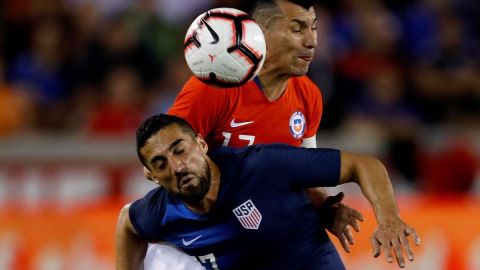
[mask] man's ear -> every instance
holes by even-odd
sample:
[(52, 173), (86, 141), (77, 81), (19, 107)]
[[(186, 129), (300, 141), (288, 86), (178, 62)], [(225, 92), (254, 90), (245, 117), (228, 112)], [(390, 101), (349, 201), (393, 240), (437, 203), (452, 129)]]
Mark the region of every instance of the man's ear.
[(148, 180), (153, 182), (161, 186), (160, 181), (158, 179), (154, 178), (151, 172), (148, 168), (144, 166), (143, 169), (144, 177)]
[(196, 140), (197, 142), (200, 146), (202, 150), (202, 152), (207, 153), (208, 151), (208, 146), (204, 139), (203, 139), (202, 135), (198, 133), (196, 136)]
[(153, 181), (153, 177), (151, 172), (148, 168), (144, 166), (143, 168), (143, 172), (144, 176), (147, 180)]

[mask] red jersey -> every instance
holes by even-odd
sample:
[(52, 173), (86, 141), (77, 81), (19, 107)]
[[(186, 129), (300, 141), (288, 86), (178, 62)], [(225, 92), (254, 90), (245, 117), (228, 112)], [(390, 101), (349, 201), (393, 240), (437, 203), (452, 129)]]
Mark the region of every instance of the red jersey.
[(323, 108), (321, 94), (319, 89), (307, 76), (293, 77), (288, 80), (287, 86), (281, 97), (274, 101), (270, 101), (266, 98), (261, 89), (253, 80), (239, 87), (231, 88), (218, 88), (204, 83), (192, 76), (178, 95), (168, 113), (179, 116), (187, 120), (197, 132), (201, 134), (212, 148), (220, 145), (239, 147), (255, 144), (282, 143), (300, 147), (303, 138), (309, 138), (316, 134), (322, 114)]

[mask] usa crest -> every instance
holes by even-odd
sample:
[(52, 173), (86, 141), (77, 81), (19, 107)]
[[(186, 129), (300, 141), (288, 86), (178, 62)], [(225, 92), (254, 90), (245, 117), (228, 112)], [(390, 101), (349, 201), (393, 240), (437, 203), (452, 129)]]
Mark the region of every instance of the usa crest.
[(245, 229), (258, 229), (260, 225), (262, 219), (262, 215), (250, 199), (243, 203), (239, 206), (232, 210), (235, 215), (241, 224)]
[(302, 112), (298, 111), (297, 111), (292, 114), (292, 115), (289, 122), (290, 131), (293, 137), (297, 139), (302, 138), (305, 132), (306, 126), (306, 121), (304, 116)]

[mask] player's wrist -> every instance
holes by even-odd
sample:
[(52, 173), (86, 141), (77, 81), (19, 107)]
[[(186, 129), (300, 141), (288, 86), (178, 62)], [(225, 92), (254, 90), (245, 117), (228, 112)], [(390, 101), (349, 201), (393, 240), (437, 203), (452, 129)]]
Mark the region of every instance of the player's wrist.
[(400, 214), (398, 210), (396, 211), (392, 209), (393, 210), (390, 210), (376, 211), (375, 214), (377, 221), (377, 222), (379, 225), (384, 224), (389, 224), (396, 221), (401, 219)]

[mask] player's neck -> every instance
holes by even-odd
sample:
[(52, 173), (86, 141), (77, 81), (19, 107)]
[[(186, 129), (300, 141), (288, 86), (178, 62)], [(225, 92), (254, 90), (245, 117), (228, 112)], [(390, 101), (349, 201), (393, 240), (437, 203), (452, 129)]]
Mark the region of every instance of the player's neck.
[(288, 82), (289, 76), (285, 75), (281, 75), (269, 73), (260, 73), (258, 76), (262, 85), (262, 89), (264, 93), (264, 94), (269, 101), (274, 101), (281, 97), (285, 90)]
[(216, 201), (218, 196), (220, 184), (220, 171), (214, 162), (209, 159), (208, 160), (211, 170), (211, 180), (209, 189), (207, 193), (203, 199), (199, 202), (194, 204), (190, 203), (185, 203), (186, 207), (192, 211), (197, 213), (204, 214), (210, 212)]

